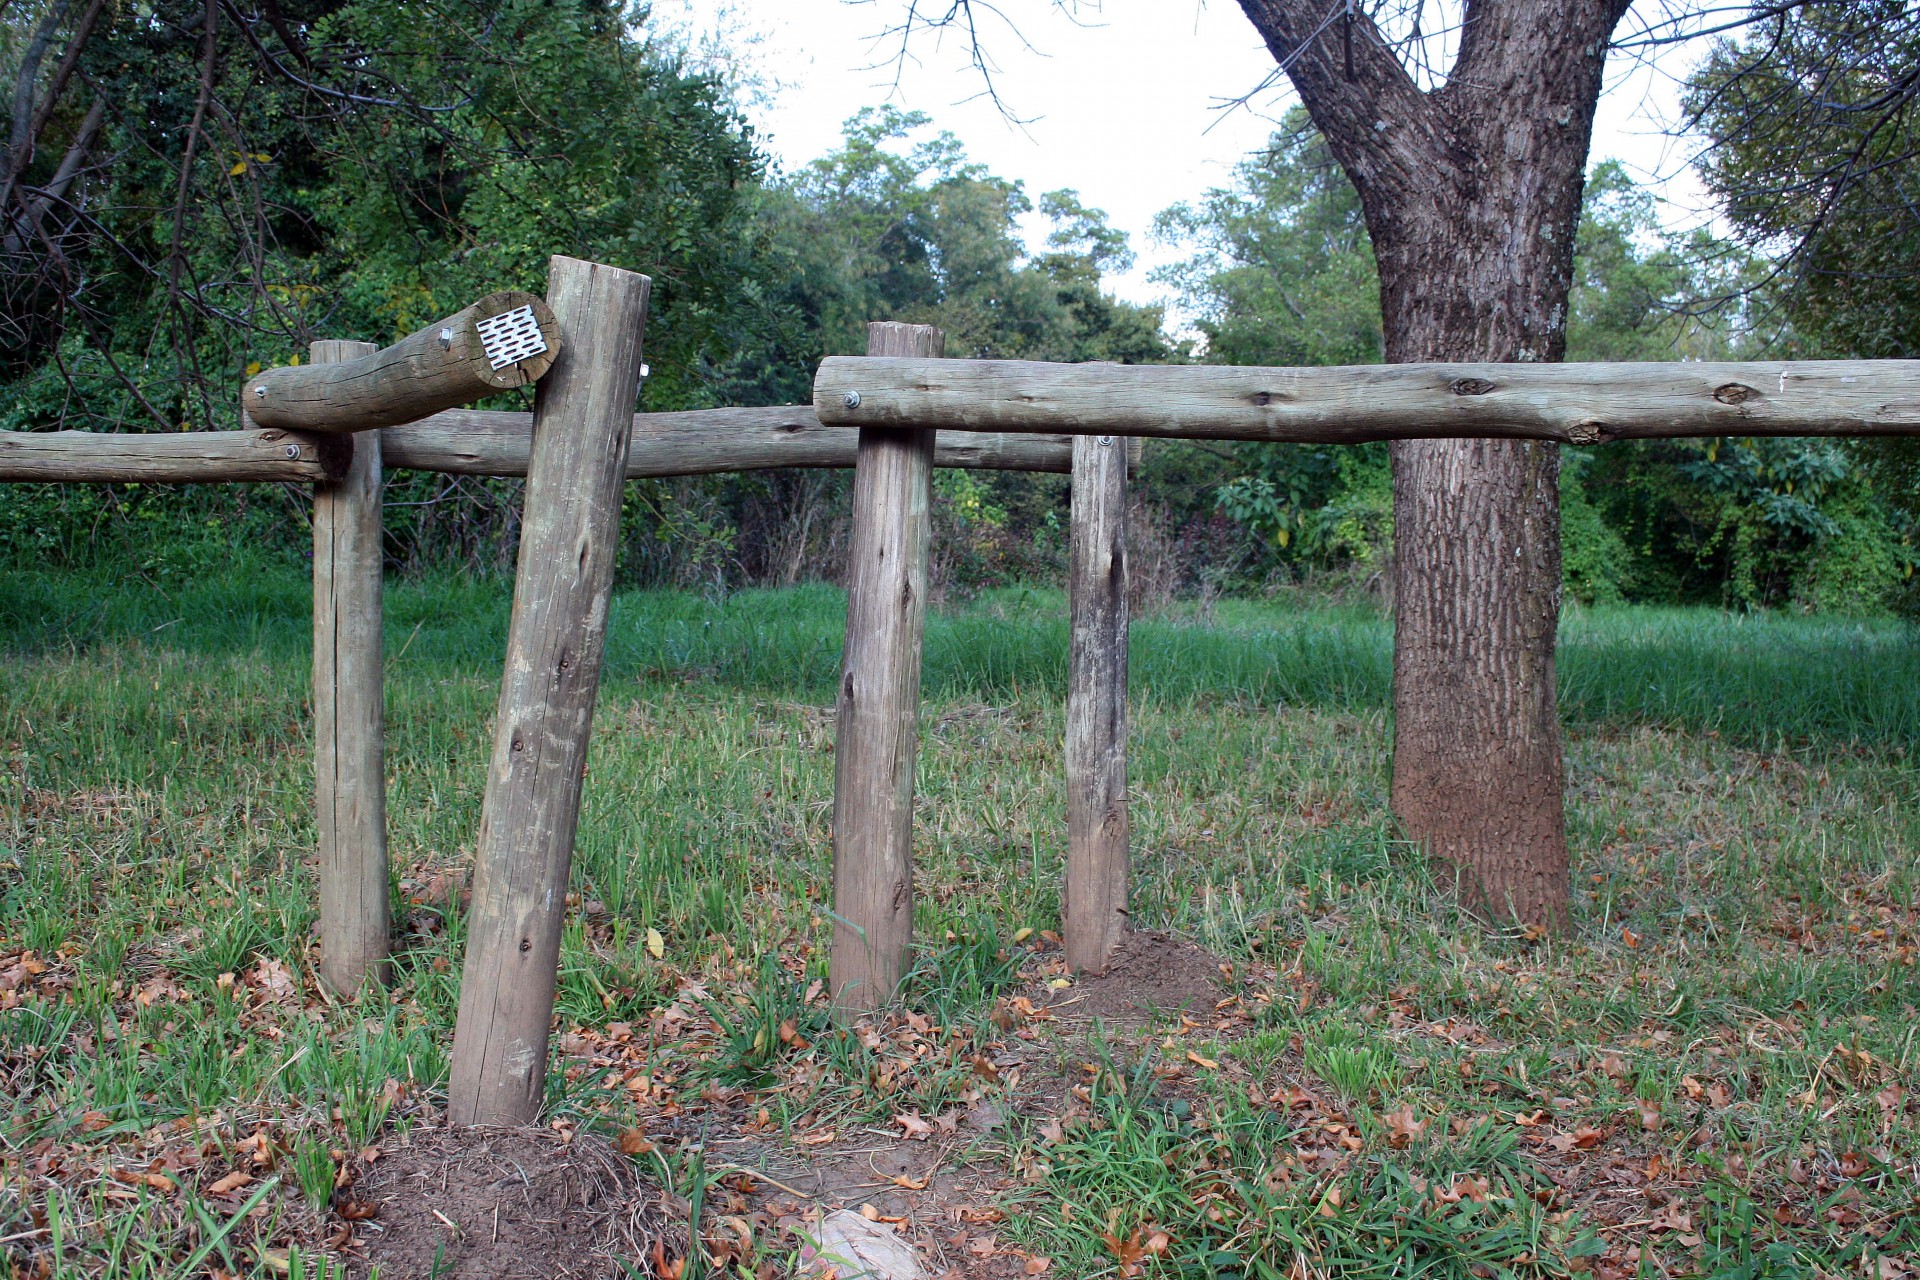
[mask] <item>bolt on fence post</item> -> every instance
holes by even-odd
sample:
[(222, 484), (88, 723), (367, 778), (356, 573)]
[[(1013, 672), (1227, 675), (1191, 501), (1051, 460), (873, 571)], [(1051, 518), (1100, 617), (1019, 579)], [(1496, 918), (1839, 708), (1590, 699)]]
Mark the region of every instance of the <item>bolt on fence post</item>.
[[(860, 427), (853, 501), (853, 531), (849, 556), (847, 621), (837, 717), (833, 830), (834, 927), (829, 979), (836, 1015), (844, 1018), (891, 1000), (906, 972), (912, 941), (912, 807), (930, 538), (931, 477), (936, 433), (929, 428)], [(945, 336), (937, 327), (875, 322), (868, 327), (868, 356), (942, 356)]]
[[(380, 431), (369, 430), (344, 438), (352, 458), (342, 479), (315, 484), (313, 499), (314, 664), (313, 697), (321, 937), (320, 977), (335, 991), (351, 996), (371, 977), (384, 983), (388, 975), (390, 892), (385, 822), (381, 456)], [(341, 363), (379, 350), (373, 343), (327, 340), (311, 344), (311, 364)]]
[(475, 859), (475, 874), (449, 1088), (449, 1118), (455, 1125), (526, 1124), (537, 1118), (543, 1098), (565, 902), (604, 643), (650, 280), (637, 273), (558, 256), (551, 259), (547, 298), (562, 338), (559, 357), (539, 385), (506, 657)]

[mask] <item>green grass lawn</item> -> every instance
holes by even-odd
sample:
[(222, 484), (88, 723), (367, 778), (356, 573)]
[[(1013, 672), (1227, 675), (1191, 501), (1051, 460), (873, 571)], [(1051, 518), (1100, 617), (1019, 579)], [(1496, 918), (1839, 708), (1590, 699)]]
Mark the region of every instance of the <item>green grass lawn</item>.
[[(1896, 1280), (1920, 1265), (1916, 1011), (1920, 998), (1920, 641), (1905, 623), (1656, 609), (1573, 610), (1560, 653), (1578, 920), (1573, 938), (1540, 946), (1493, 935), (1456, 915), (1386, 814), (1391, 633), (1373, 610), (1230, 600), (1136, 622), (1133, 638), (1135, 921), (1190, 938), (1255, 977), (1261, 998), (1239, 1032), (1121, 1046), (1091, 1074), (1065, 1131), (1026, 1125), (979, 1157), (1010, 1171), (1004, 1240), (1067, 1276), (1125, 1275), (1129, 1240), (1166, 1241), (1133, 1264), (1169, 1276), (1844, 1275)], [(196, 587), (10, 572), (0, 589), (0, 1253), (22, 1275), (287, 1275), (282, 1248), (326, 1202), (337, 1160), (432, 1107), (445, 1075), (462, 941), (458, 899), (477, 821), (509, 601), (506, 584), (448, 579), (391, 585), (387, 599), (389, 819), (402, 940), (395, 989), (345, 1008), (321, 999), (311, 976), (310, 594), (297, 570), (241, 570)], [(620, 1128), (700, 1114), (721, 1086), (768, 1134), (796, 1133), (836, 1117), (934, 1113), (977, 1088), (962, 1054), (906, 1055), (828, 1032), (803, 990), (825, 970), (833, 695), (844, 603), (837, 591), (813, 587), (727, 598), (647, 591), (615, 598), (562, 964), (559, 1031), (578, 1047), (681, 1010), (692, 1027), (619, 1081), (582, 1053), (555, 1055), (551, 1113)], [(934, 617), (928, 628), (918, 810), (918, 935), (928, 941), (909, 1002), (974, 1052), (1000, 1036), (996, 999), (1048, 960), (1014, 938), (1057, 928), (1065, 827), (1060, 761), (1067, 626), (1058, 592), (1006, 589)], [(702, 1178), (699, 1143), (667, 1125), (649, 1160), (684, 1189)], [(280, 1153), (237, 1195), (209, 1191), (257, 1131)]]

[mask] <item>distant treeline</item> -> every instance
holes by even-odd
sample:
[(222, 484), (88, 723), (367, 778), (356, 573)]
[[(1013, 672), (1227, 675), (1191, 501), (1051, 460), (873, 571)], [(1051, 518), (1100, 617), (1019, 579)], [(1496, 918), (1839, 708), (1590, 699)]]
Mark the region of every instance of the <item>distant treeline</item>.
[[(960, 142), (920, 116), (876, 108), (849, 121), (839, 149), (792, 174), (776, 171), (760, 148), (713, 51), (697, 57), (640, 9), (594, 0), (289, 0), (256, 9), (190, 0), (113, 7), (77, 0), (19, 0), (0, 8), (0, 73), (29, 107), (0, 177), (0, 429), (184, 430), (235, 426), (235, 386), (254, 365), (294, 362), (315, 337), (391, 340), (494, 288), (542, 288), (547, 255), (561, 252), (642, 270), (655, 278), (642, 409), (804, 402), (821, 355), (862, 350), (870, 318), (940, 324), (951, 356), (1296, 364), (1375, 362), (1381, 351), (1374, 265), (1351, 189), (1302, 118), (1291, 118), (1231, 184), (1163, 214), (1155, 234), (1185, 248), (1185, 262), (1162, 274), (1182, 324), (1102, 291), (1103, 275), (1132, 262), (1126, 237), (1069, 190), (1035, 195), (967, 160)], [(1883, 611), (1911, 606), (1919, 549), (1913, 449), (1814, 441), (1676, 441), (1566, 453), (1563, 481), (1568, 591), (1576, 597)], [(1615, 165), (1599, 165), (1589, 185), (1570, 329), (1572, 359), (1913, 355), (1920, 234), (1870, 226), (1852, 237), (1887, 287), (1851, 291), (1841, 227), (1813, 270), (1775, 271), (1762, 211), (1736, 208), (1739, 169), (1778, 162), (1734, 137), (1710, 151), (1709, 170), (1747, 243), (1665, 235), (1648, 196)], [(1363, 589), (1384, 581), (1392, 527), (1385, 449), (1150, 443), (1137, 485), (1137, 572), (1149, 594), (1255, 590), (1300, 580)], [(113, 563), (156, 578), (201, 572), (246, 554), (297, 559), (306, 547), (304, 496), (294, 488), (97, 489), (12, 486), (0, 500), (0, 562)], [(621, 573), (627, 581), (730, 587), (835, 576), (845, 543), (848, 477), (833, 473), (767, 473), (632, 484)], [(1063, 477), (952, 472), (937, 479), (937, 585), (950, 593), (1058, 572), (1067, 489)], [(388, 488), (389, 555), (395, 567), (511, 565), (518, 494), (515, 483), (398, 473)], [(1050, 229), (1032, 252), (1019, 221), (1036, 212)]]

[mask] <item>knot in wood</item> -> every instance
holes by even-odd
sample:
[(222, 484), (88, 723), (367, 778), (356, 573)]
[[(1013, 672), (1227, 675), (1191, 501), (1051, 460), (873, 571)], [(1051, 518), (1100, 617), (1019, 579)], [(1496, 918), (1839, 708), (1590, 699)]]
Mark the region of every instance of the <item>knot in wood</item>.
[(1274, 398), (1271, 392), (1262, 391), (1253, 394), (1250, 398), (1251, 403), (1257, 407), (1266, 407), (1272, 404)]
[(1577, 445), (1593, 445), (1605, 442), (1610, 436), (1604, 423), (1592, 421), (1585, 421), (1574, 424), (1568, 431), (1568, 442)]
[(1477, 396), (1486, 394), (1496, 389), (1496, 384), (1489, 380), (1476, 377), (1468, 377), (1454, 380), (1449, 385), (1449, 389), (1455, 396)]
[(1722, 385), (1713, 391), (1713, 398), (1721, 403), (1738, 406), (1762, 395), (1757, 389), (1736, 382)]

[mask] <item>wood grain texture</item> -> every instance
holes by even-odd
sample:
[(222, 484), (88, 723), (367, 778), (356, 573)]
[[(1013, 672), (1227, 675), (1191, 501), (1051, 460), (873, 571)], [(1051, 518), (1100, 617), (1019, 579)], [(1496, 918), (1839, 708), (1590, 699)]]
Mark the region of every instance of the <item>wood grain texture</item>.
[(566, 347), (539, 388), (505, 665), (475, 858), (475, 876), (449, 1091), (449, 1119), (459, 1125), (530, 1123), (542, 1103), (564, 907), (604, 643), (621, 509), (621, 490), (639, 375), (649, 279), (643, 275), (563, 257), (551, 260), (548, 295)]
[(320, 482), (343, 476), (351, 455), (347, 442), (336, 437), (276, 430), (176, 433), (0, 432), (0, 482), (121, 483)]
[[(908, 968), (912, 937), (913, 895), (911, 837), (921, 667), (930, 544), (931, 479), (935, 432), (924, 428), (888, 426), (862, 429), (859, 433), (848, 578), (848, 613), (838, 705), (833, 822), (834, 933), (830, 961), (830, 986), (836, 1015), (846, 1018), (891, 1000)], [(871, 355), (939, 358), (945, 337), (936, 327), (874, 322), (868, 328)]]
[[(326, 366), (295, 366), (268, 370), (245, 380), (240, 398), (244, 413), (258, 426), (329, 432), (353, 432), (402, 424), (509, 389), (532, 384), (546, 373), (559, 353), (560, 341), (548, 303), (533, 294), (511, 291), (491, 294), (450, 317), (423, 328), (392, 345), (352, 361)], [(492, 369), (476, 326), (485, 319), (531, 305), (548, 349), (499, 370)]]
[[(841, 428), (820, 425), (811, 406), (760, 408), (733, 408), (635, 415), (626, 472), (627, 479), (720, 473), (771, 468), (851, 468), (856, 464), (857, 436)], [(388, 430), (383, 448), (388, 469), (407, 468), (460, 474), (524, 476), (532, 440), (532, 416), (525, 413), (456, 409)], [(935, 467), (1067, 473), (1071, 468), (1071, 438), (1063, 435), (944, 432), (936, 440)]]
[(1698, 436), (1920, 435), (1920, 361), (1813, 361), (1734, 363), (1415, 364), (1291, 369), (1213, 366), (1139, 366), (827, 357), (815, 379), (815, 410), (821, 423), (843, 426), (913, 425), (945, 429), (1341, 443), (1424, 437), (1512, 437), (1591, 445), (1616, 439)]
[(1066, 726), (1066, 763), (1069, 845), (1066, 865), (1064, 927), (1066, 959), (1075, 971), (1103, 972), (1127, 925), (1130, 819), (1127, 798), (1128, 573), (1125, 540), (1127, 441), (1113, 436), (1075, 437), (1069, 568), (1070, 658)]
[[(385, 817), (381, 483), (380, 432), (374, 431), (339, 442), (351, 451), (351, 462), (341, 480), (315, 485), (313, 506), (314, 660), (313, 691), (322, 978), (338, 993), (351, 995), (370, 978), (383, 983), (387, 977), (390, 926), (389, 875)], [(311, 354), (316, 365), (353, 359), (377, 350), (372, 344), (346, 341), (314, 342)]]

